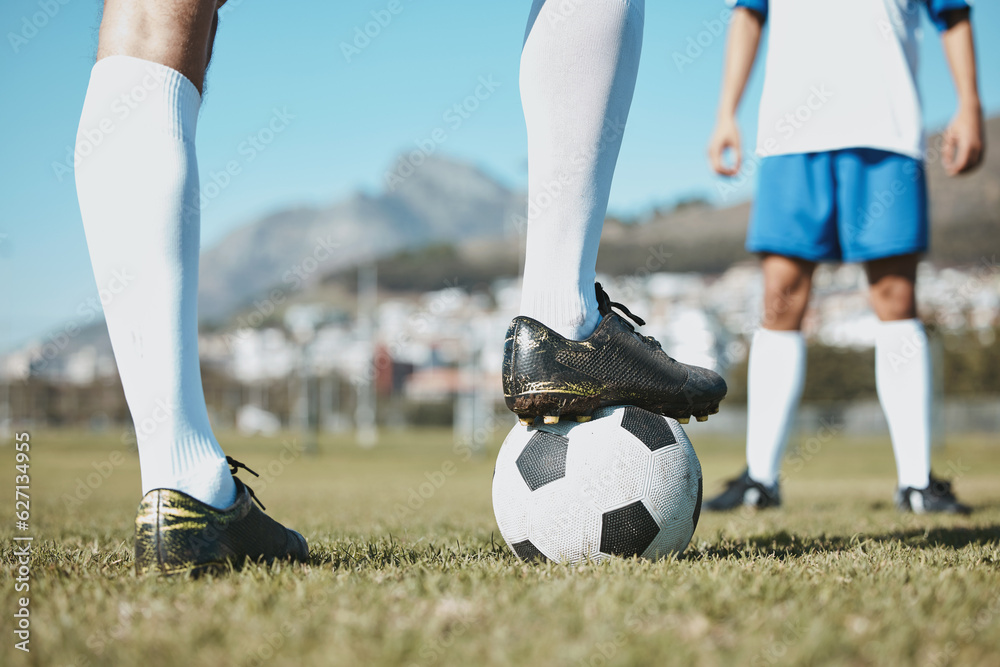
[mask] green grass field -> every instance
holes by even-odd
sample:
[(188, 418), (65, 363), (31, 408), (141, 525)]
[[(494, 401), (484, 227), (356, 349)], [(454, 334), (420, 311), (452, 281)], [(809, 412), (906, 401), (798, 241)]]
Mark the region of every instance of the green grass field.
[[(691, 546), (682, 557), (655, 563), (633, 560), (574, 566), (520, 564), (502, 544), (491, 511), (490, 481), (499, 435), (484, 457), (464, 460), (445, 431), (385, 432), (378, 448), (363, 452), (346, 439), (324, 439), (317, 457), (292, 450), (280, 459), (280, 441), (221, 435), (228, 452), (267, 477), (250, 481), (272, 516), (301, 531), (311, 543), (310, 565), (252, 569), (201, 580), (136, 578), (132, 561), (132, 520), (139, 493), (137, 460), (113, 437), (41, 430), (31, 434), (31, 528), (35, 549), (30, 592), (31, 653), (15, 650), (11, 624), (16, 607), (13, 516), (2, 524), (2, 665), (74, 665), (565, 665), (811, 665), (999, 665), (1000, 659), (1000, 452), (994, 437), (964, 437), (935, 453), (935, 470), (955, 478), (960, 497), (978, 508), (971, 517), (901, 516), (891, 506), (895, 472), (888, 440), (857, 441), (839, 437), (813, 446), (787, 467), (784, 510), (703, 516)], [(694, 425), (689, 430), (704, 467), (707, 494), (717, 492), (722, 479), (742, 469), (742, 447), (737, 441), (700, 438)], [(0, 447), (3, 499), (13, 514), (14, 450), (9, 442)], [(421, 504), (410, 499), (428, 476), (444, 482)]]

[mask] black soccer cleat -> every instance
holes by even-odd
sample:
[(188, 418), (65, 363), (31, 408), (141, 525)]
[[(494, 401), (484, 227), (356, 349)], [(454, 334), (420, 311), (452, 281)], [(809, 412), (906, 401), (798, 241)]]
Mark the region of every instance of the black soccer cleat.
[(938, 479), (931, 475), (928, 486), (922, 489), (910, 487), (898, 489), (896, 495), (896, 508), (903, 512), (910, 512), (918, 514), (932, 513), (971, 514), (971, 507), (959, 502), (953, 492), (949, 481)]
[(780, 507), (782, 503), (778, 484), (769, 487), (750, 478), (748, 470), (746, 470), (738, 477), (727, 481), (725, 490), (720, 494), (704, 503), (704, 508), (709, 511), (728, 511), (743, 506), (747, 506), (759, 509)]
[(594, 332), (582, 341), (570, 341), (534, 319), (522, 316), (516, 317), (508, 329), (504, 347), (503, 382), (506, 405), (527, 425), (539, 417), (551, 425), (565, 416), (586, 422), (595, 410), (606, 406), (631, 405), (687, 423), (692, 414), (701, 422), (718, 411), (720, 401), (726, 396), (727, 386), (721, 376), (710, 370), (677, 362), (666, 354), (654, 338), (638, 334), (632, 325), (611, 309), (616, 307), (641, 326), (645, 322), (620, 304), (612, 302), (598, 282), (596, 288), (599, 311), (603, 318)]
[[(307, 541), (297, 532), (286, 528), (266, 515), (252, 490), (234, 476), (237, 491), (234, 503), (227, 509), (219, 510), (179, 491), (167, 489), (153, 489), (143, 497), (136, 516), (135, 535), (136, 570), (139, 575), (150, 573), (169, 575), (189, 573), (195, 575), (241, 567), (247, 561), (270, 563), (275, 560), (308, 561)], [(234, 473), (241, 467), (256, 475), (243, 464), (227, 457)]]

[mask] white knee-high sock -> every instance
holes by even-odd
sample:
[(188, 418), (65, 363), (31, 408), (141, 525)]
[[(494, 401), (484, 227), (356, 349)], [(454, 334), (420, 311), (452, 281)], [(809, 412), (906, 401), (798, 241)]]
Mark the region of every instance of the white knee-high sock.
[(521, 59), (520, 87), (528, 137), (529, 179), (528, 220), (521, 314), (537, 319), (567, 338), (581, 339), (593, 332), (599, 320), (594, 286), (597, 254), (615, 167), (634, 90), (641, 49), (644, 15), (644, 0), (591, 0), (574, 3), (534, 0)]
[(770, 486), (777, 482), (782, 459), (803, 389), (806, 364), (806, 346), (801, 332), (760, 329), (755, 333), (751, 346), (748, 367), (748, 413), (747, 458), (750, 478)]
[(77, 137), (76, 184), (88, 246), (123, 387), (136, 430), (143, 493), (156, 488), (174, 488), (221, 509), (235, 500), (235, 487), (223, 453), (210, 428), (200, 377), (197, 329), (197, 297), (200, 223), (198, 174), (194, 141), (201, 95), (191, 82), (178, 72), (160, 64), (125, 56), (101, 59), (93, 68)]
[(931, 364), (927, 338), (923, 325), (918, 319), (880, 322), (876, 335), (876, 383), (877, 391), (889, 428), (895, 456), (900, 487), (926, 488), (929, 483), (931, 431)]

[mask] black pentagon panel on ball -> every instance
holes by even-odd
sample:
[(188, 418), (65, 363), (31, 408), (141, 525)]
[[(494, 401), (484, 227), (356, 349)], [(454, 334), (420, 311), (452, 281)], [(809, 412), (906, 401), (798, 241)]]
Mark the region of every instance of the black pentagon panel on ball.
[(659, 528), (655, 520), (640, 500), (618, 509), (603, 514), (600, 551), (606, 554), (626, 557), (640, 555), (647, 549), (659, 532)]
[(545, 562), (549, 559), (528, 540), (525, 540), (521, 542), (513, 544), (512, 548), (516, 555), (522, 560), (530, 562), (535, 561)]
[(676, 438), (666, 420), (661, 416), (634, 406), (629, 406), (625, 408), (621, 424), (623, 428), (634, 435), (651, 451), (655, 451), (664, 447), (677, 444)]
[(542, 431), (537, 431), (531, 438), (515, 462), (523, 479), (530, 489), (534, 491), (565, 476), (568, 439), (563, 436)]
[(697, 499), (692, 519), (693, 521), (692, 530), (696, 529), (699, 521), (702, 506), (703, 496), (703, 478), (699, 475), (698, 482)]

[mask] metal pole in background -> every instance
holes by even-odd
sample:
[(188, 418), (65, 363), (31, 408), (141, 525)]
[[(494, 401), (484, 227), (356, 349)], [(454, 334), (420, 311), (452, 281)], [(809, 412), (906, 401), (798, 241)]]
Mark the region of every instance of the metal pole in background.
[(493, 388), (488, 382), (488, 377), (483, 364), (483, 355), (489, 335), (489, 325), (487, 321), (474, 323), (473, 330), (473, 395), (474, 415), (472, 449), (476, 456), (484, 455), (494, 421)]
[(367, 365), (366, 369), (357, 385), (357, 402), (355, 414), (356, 440), (361, 447), (372, 447), (377, 443), (375, 379), (376, 372), (375, 359), (376, 316), (377, 298), (377, 268), (373, 261), (359, 267), (358, 282), (358, 335), (365, 345)]

